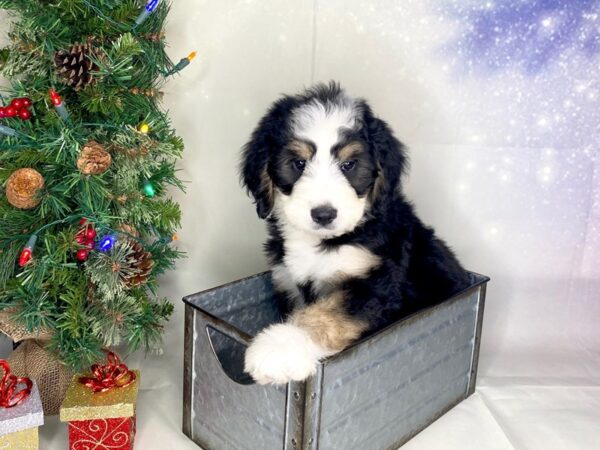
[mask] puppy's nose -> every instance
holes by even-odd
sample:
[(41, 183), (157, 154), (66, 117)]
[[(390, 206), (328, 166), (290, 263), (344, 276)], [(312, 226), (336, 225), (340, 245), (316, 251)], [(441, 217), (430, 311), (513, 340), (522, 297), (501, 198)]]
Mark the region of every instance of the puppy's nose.
[(311, 209), (311, 216), (313, 221), (320, 225), (324, 226), (330, 224), (337, 216), (337, 210), (330, 206), (321, 206)]

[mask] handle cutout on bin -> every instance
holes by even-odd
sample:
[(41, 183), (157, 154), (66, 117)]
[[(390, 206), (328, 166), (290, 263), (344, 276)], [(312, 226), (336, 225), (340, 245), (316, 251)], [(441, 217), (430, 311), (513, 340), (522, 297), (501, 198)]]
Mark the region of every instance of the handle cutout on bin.
[(237, 383), (245, 385), (254, 384), (254, 380), (243, 369), (245, 351), (247, 347), (242, 343), (234, 339), (213, 327), (207, 324), (206, 331), (210, 345), (213, 351), (214, 356), (219, 363), (223, 371), (229, 378)]

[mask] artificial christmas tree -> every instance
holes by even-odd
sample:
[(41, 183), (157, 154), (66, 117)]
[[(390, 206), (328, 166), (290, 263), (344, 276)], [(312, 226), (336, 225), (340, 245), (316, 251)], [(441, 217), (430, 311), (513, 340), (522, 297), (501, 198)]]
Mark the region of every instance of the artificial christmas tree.
[(65, 368), (78, 370), (97, 360), (103, 348), (126, 343), (131, 348), (159, 349), (163, 326), (173, 310), (168, 300), (156, 298), (157, 277), (173, 266), (180, 253), (172, 246), (172, 237), (180, 222), (180, 207), (166, 195), (168, 186), (183, 187), (174, 167), (183, 150), (182, 140), (176, 135), (159, 104), (161, 87), (167, 78), (187, 66), (191, 58), (174, 65), (165, 53), (164, 24), (168, 11), (167, 2), (107, 0), (0, 0), (0, 7), (11, 14), (10, 45), (0, 51), (0, 72), (11, 86), (1, 91), (0, 144), (0, 307), (0, 330), (24, 329), (27, 337), (45, 336), (37, 342)]

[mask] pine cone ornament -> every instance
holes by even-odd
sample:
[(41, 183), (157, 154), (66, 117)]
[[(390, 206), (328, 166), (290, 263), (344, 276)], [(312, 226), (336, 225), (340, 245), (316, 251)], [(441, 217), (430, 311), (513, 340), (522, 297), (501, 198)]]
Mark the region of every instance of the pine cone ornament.
[(87, 175), (97, 175), (105, 172), (110, 166), (112, 162), (112, 157), (105, 149), (103, 145), (95, 141), (91, 140), (86, 143), (77, 161), (77, 167), (82, 174)]
[(97, 66), (93, 62), (90, 57), (92, 53), (92, 47), (87, 44), (77, 44), (72, 46), (67, 50), (61, 50), (56, 52), (54, 56), (55, 65), (59, 74), (67, 85), (79, 90), (87, 86), (93, 82), (92, 71), (97, 70)]
[(149, 275), (154, 264), (151, 253), (146, 251), (142, 245), (136, 241), (131, 241), (131, 251), (126, 258), (121, 264), (115, 264), (113, 267), (113, 271), (120, 271), (120, 276), (126, 286), (130, 288), (141, 285), (147, 282)]
[(128, 234), (135, 237), (139, 237), (139, 231), (132, 225), (128, 223), (121, 223), (115, 228), (118, 230)]
[(20, 209), (30, 209), (36, 207), (41, 201), (37, 195), (44, 185), (44, 179), (42, 175), (34, 169), (30, 168), (23, 168), (17, 170), (11, 174), (6, 183), (6, 196), (9, 203), (14, 206)]

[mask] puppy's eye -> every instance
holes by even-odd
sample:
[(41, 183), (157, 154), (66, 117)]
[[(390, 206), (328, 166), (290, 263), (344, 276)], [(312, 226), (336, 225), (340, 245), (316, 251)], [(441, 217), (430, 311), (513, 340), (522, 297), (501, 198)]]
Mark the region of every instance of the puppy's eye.
[(356, 165), (357, 161), (355, 160), (344, 161), (340, 166), (342, 172), (347, 172), (353, 170)]
[(293, 159), (292, 163), (295, 168), (300, 171), (303, 171), (306, 165), (306, 161), (305, 160), (301, 160), (298, 159), (294, 160)]

